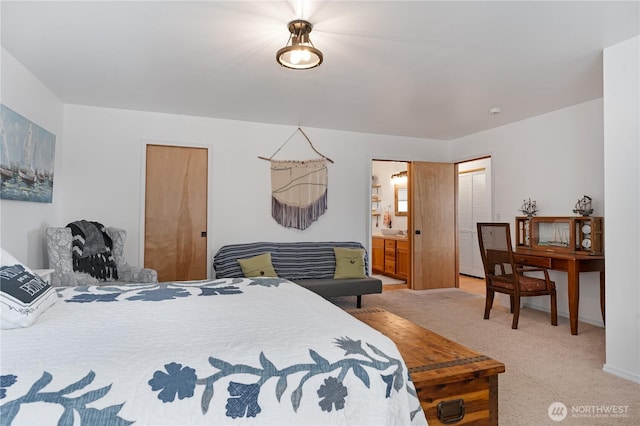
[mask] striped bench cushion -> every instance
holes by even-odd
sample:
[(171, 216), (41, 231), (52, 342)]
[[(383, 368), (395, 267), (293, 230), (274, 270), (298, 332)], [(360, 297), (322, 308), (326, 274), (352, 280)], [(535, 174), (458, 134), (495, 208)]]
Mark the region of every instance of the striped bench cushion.
[[(365, 249), (363, 245), (358, 242), (256, 242), (254, 243), (228, 245), (221, 247), (214, 257), (213, 267), (216, 273), (216, 278), (237, 278), (244, 277), (237, 259), (249, 258), (270, 251), (274, 268), (278, 276), (293, 281), (297, 280), (333, 278), (336, 264), (335, 256), (333, 248), (338, 247)], [(365, 271), (368, 271), (368, 257), (365, 250)]]

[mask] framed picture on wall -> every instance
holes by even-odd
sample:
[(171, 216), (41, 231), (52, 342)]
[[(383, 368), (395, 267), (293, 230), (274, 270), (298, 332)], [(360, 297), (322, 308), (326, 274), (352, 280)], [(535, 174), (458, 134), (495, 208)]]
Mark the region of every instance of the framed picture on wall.
[(0, 104), (0, 127), (1, 133), (0, 146), (0, 175), (1, 179), (0, 194), (1, 199), (48, 203), (52, 202), (54, 170), (55, 142), (56, 136), (4, 105)]

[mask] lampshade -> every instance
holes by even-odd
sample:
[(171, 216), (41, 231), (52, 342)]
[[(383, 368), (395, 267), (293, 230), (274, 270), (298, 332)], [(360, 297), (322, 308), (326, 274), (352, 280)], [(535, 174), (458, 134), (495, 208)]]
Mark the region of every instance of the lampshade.
[(315, 48), (309, 38), (309, 34), (312, 30), (312, 26), (309, 22), (302, 20), (293, 20), (288, 25), (288, 29), (291, 34), (286, 46), (278, 50), (276, 54), (276, 59), (278, 63), (285, 67), (293, 69), (309, 69), (319, 66), (323, 60), (323, 55), (321, 51)]

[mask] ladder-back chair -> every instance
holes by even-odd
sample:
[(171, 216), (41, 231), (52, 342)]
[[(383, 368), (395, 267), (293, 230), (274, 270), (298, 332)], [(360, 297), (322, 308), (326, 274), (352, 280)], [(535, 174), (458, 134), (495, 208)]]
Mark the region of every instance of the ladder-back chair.
[[(495, 292), (503, 293), (510, 295), (510, 307), (513, 314), (512, 329), (517, 329), (522, 297), (539, 296), (550, 296), (551, 312), (551, 324), (557, 326), (557, 303), (555, 283), (549, 279), (548, 271), (544, 268), (526, 268), (515, 264), (511, 242), (510, 228), (508, 223), (477, 223), (478, 239), (485, 272), (486, 296), (484, 319), (488, 319), (492, 308)], [(525, 272), (533, 272), (540, 271), (544, 273), (544, 278), (538, 278), (524, 275)]]

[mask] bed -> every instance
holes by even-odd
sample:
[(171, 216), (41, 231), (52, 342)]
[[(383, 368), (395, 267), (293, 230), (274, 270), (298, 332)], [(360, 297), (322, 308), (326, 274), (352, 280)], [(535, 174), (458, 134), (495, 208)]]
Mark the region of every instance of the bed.
[(188, 282), (56, 288), (57, 298), (30, 326), (1, 331), (0, 419), (2, 424), (164, 425), (237, 424), (425, 425), (426, 421), (404, 363), (395, 345), (386, 337), (314, 293), (281, 278), (235, 278)]

